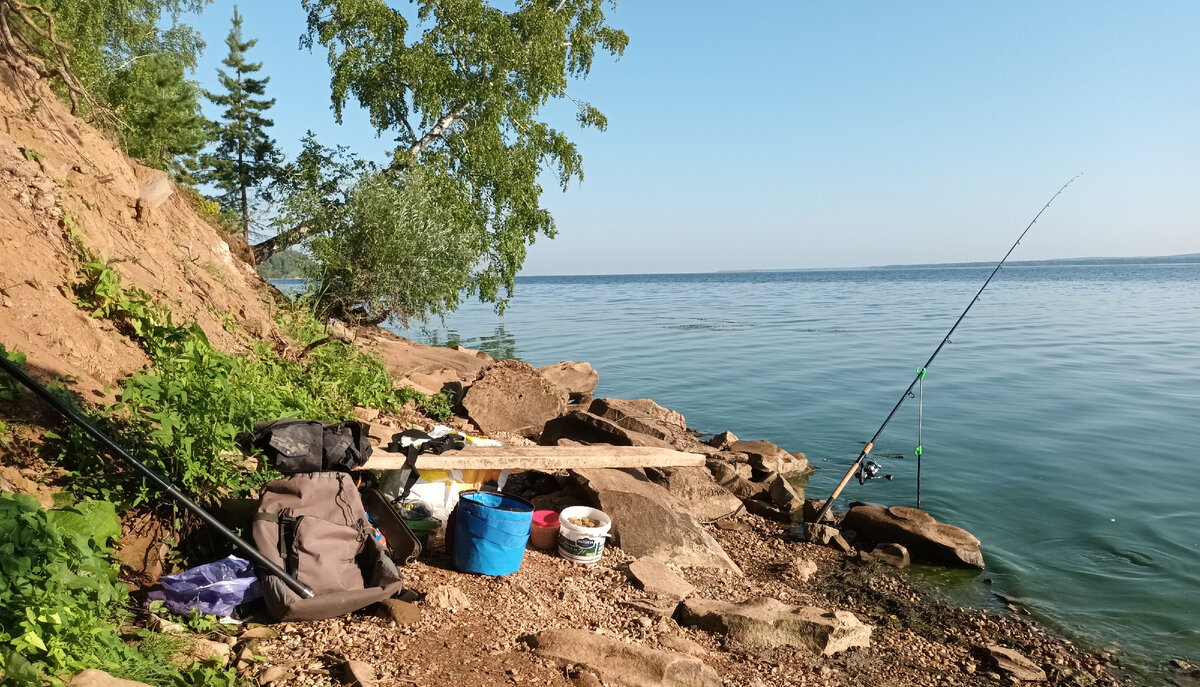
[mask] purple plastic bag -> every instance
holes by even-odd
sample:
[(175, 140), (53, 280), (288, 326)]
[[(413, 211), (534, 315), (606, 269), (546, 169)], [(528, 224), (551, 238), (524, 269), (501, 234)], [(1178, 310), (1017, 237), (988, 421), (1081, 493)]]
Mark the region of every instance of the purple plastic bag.
[(151, 591), (148, 596), (148, 601), (161, 600), (172, 612), (186, 616), (193, 608), (204, 614), (227, 617), (232, 616), (237, 606), (260, 598), (262, 594), (257, 576), (250, 562), (232, 555), (226, 558), (172, 575), (160, 577), (162, 590)]

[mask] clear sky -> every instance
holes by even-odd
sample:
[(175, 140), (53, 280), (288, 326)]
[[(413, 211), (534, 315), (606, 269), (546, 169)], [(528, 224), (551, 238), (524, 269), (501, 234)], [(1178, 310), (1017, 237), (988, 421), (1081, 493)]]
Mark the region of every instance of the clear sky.
[[(523, 274), (584, 274), (862, 266), (902, 263), (997, 260), (1046, 200), (1073, 174), (1085, 173), (1045, 214), (1012, 259), (1200, 253), (1200, 1), (845, 2), (800, 0), (739, 2), (622, 0), (609, 16), (632, 40), (621, 60), (597, 59), (590, 78), (571, 87), (572, 96), (592, 102), (610, 117), (607, 132), (578, 131), (568, 106), (547, 111), (554, 124), (574, 134), (584, 158), (585, 180), (564, 194), (548, 179), (544, 199), (558, 221), (559, 237), (532, 245)], [(291, 154), (310, 127), (325, 145), (341, 143), (382, 158), (392, 139), (377, 139), (361, 113), (351, 113), (339, 127), (329, 107), (329, 75), (322, 49), (298, 50), (305, 19), (298, 0), (243, 0), (244, 34), (260, 40), (249, 56), (263, 62), (276, 125), (273, 134)], [(213, 89), (234, 2), (216, 0), (195, 23), (209, 43), (195, 78)]]

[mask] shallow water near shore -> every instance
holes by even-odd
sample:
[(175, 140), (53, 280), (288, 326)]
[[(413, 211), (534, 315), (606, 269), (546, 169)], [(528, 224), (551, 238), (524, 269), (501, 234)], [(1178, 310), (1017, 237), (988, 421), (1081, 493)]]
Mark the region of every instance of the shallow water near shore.
[[(1001, 271), (931, 367), (925, 381), (921, 506), (940, 520), (964, 527), (981, 538), (989, 568), (978, 575), (918, 573), (964, 603), (976, 603), (996, 592), (1017, 600), (1042, 620), (1097, 649), (1116, 649), (1124, 661), (1156, 674), (1170, 657), (1200, 663), (1200, 501), (1194, 434), (1200, 426), (1200, 265), (1010, 267)], [(743, 439), (768, 439), (790, 450), (804, 450), (818, 470), (809, 483), (809, 496), (825, 497), (988, 275), (988, 267), (521, 278), (506, 315), (498, 318), (488, 306), (470, 302), (439, 326), (396, 331), (423, 343), (457, 343), (541, 365), (565, 359), (590, 362), (601, 374), (597, 396), (648, 397), (683, 413), (692, 427), (708, 434), (730, 429)], [(873, 456), (896, 479), (849, 486), (842, 499), (915, 505), (918, 399), (906, 401), (877, 443)]]

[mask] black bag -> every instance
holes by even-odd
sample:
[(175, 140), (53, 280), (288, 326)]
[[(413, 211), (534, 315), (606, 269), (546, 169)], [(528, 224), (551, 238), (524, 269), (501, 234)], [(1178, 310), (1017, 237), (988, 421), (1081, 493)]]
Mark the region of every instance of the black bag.
[(334, 423), (323, 423), (316, 421), (283, 418), (254, 424), (252, 445), (262, 451), (271, 466), (282, 473), (293, 474), (334, 470), (339, 471), (355, 470), (366, 462), (372, 451), (366, 432), (360, 423), (353, 421)]
[(287, 587), (280, 578), (267, 574), (261, 578), (268, 613), (277, 621), (324, 619), (345, 614), (392, 596), (403, 590), (402, 576), (376, 539), (352, 476), (344, 472), (317, 472), (291, 475), (265, 484), (252, 530), (255, 545), (260, 552), (310, 588), (316, 596), (304, 599)]

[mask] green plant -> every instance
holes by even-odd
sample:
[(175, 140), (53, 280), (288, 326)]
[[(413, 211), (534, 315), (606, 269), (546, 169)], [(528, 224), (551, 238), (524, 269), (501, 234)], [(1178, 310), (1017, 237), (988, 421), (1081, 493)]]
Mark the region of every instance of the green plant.
[(424, 414), (433, 419), (444, 422), (450, 419), (454, 414), (455, 397), (453, 392), (446, 390), (430, 396), (425, 396), (423, 400), (418, 400), (418, 407)]
[[(22, 388), (20, 383), (6, 374), (0, 374), (0, 401), (12, 401), (17, 398)], [(19, 368), (24, 367), (26, 363), (26, 357), (23, 353), (16, 351), (9, 352), (1, 342), (0, 344), (0, 355)]]
[(151, 660), (121, 640), (116, 624), (127, 616), (128, 588), (116, 581), (117, 567), (111, 561), (108, 540), (120, 536), (120, 525), (113, 503), (89, 501), (46, 511), (31, 496), (0, 492), (0, 660), (7, 684), (39, 684), (60, 675), (98, 666), (117, 676), (153, 677), (155, 682), (175, 684), (184, 680), (178, 672)]

